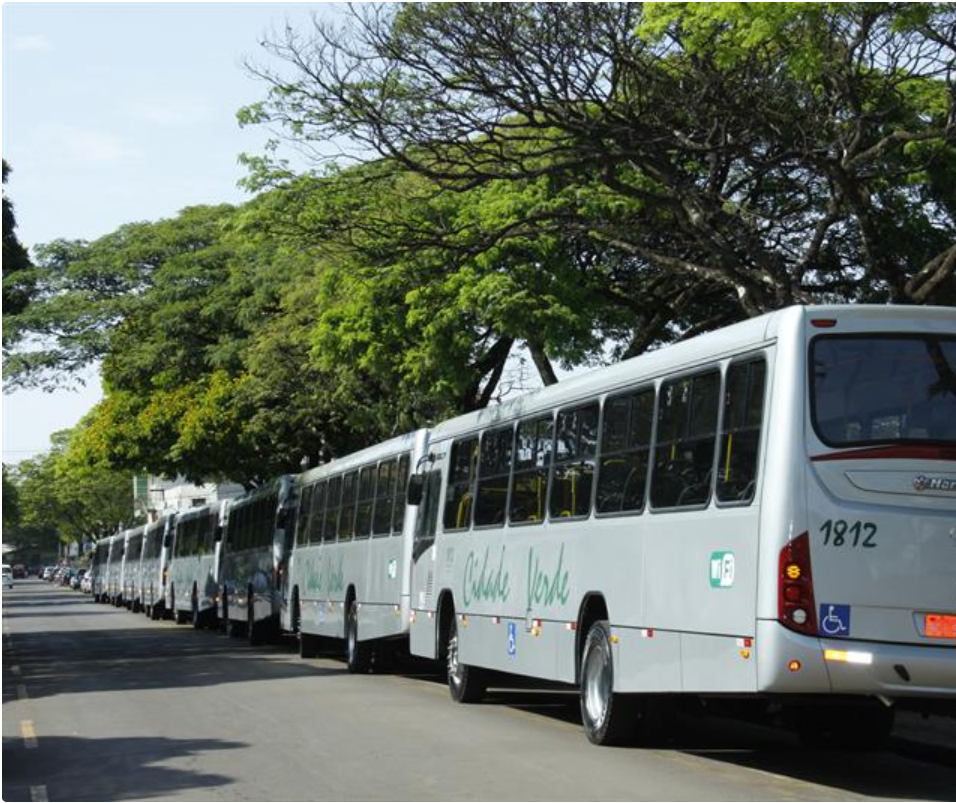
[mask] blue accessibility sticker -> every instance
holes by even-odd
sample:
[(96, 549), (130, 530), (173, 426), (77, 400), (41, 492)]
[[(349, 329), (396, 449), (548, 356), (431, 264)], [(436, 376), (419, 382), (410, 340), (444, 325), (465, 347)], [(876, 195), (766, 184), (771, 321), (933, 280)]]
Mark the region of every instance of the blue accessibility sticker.
[(822, 603), (820, 607), (819, 618), (819, 630), (821, 635), (836, 637), (846, 637), (850, 635), (851, 605)]
[(512, 622), (508, 622), (508, 655), (512, 657), (516, 656), (517, 628), (516, 623)]

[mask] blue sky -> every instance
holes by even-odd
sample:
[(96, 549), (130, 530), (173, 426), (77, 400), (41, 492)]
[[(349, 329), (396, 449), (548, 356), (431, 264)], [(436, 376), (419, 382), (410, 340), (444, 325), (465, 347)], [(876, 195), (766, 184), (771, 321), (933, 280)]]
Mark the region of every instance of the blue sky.
[[(5, 191), (15, 205), (19, 239), (28, 247), (62, 237), (94, 239), (127, 222), (168, 218), (187, 205), (243, 201), (247, 196), (236, 186), (244, 171), (236, 160), (241, 152), (259, 153), (270, 134), (263, 129), (239, 129), (234, 115), (241, 106), (263, 98), (265, 87), (243, 70), (243, 59), (265, 60), (259, 42), (274, 28), (309, 25), (312, 14), (335, 14), (335, 4), (252, 3), (7, 3), (2, 7), (2, 154), (14, 169)], [(14, 462), (48, 447), (50, 432), (72, 426), (100, 397), (97, 376), (91, 373), (86, 388), (76, 393), (17, 392), (3, 397), (3, 462)]]

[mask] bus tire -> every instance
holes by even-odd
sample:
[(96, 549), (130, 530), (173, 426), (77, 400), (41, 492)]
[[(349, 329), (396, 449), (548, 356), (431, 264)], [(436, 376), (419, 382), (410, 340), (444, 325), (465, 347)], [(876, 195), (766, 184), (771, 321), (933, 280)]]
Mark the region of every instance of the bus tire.
[(319, 650), (319, 639), (316, 635), (303, 632), (298, 632), (299, 650), (299, 657), (305, 659), (309, 659), (317, 657)]
[(194, 629), (198, 630), (203, 628), (204, 624), (204, 617), (198, 606), (198, 601), (194, 593), (192, 600), (191, 612), (192, 616), (192, 625)]
[(358, 637), (358, 615), (359, 609), (357, 601), (352, 599), (347, 612), (346, 623), (346, 660), (348, 671), (353, 674), (363, 674), (369, 671), (371, 660), (371, 653), (368, 644), (361, 642)]
[(460, 663), (459, 656), (457, 620), (453, 612), (450, 622), (446, 654), (447, 664), (447, 680), (450, 693), (453, 700), (459, 703), (467, 704), (480, 703), (486, 695), (487, 687), (487, 673), (481, 668)]
[(255, 611), (251, 599), (247, 611), (247, 637), (248, 641), (251, 646), (260, 646), (263, 642), (262, 623), (255, 621)]
[(597, 745), (620, 745), (632, 742), (635, 738), (639, 716), (639, 698), (613, 692), (614, 673), (610, 626), (608, 621), (600, 620), (591, 625), (586, 638), (581, 661), (580, 707), (585, 733), (590, 742)]

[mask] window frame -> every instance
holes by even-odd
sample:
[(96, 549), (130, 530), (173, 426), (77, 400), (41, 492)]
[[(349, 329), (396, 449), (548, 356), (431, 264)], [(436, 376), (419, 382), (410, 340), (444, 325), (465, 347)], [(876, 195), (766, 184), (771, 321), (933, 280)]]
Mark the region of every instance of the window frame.
[[(554, 455), (556, 410), (554, 408), (516, 419), (514, 423), (514, 438), (512, 448), (512, 462), (509, 480), (508, 505), (506, 526), (518, 528), (540, 526), (548, 520), (548, 506), (551, 483), (551, 473)], [(513, 521), (512, 516), (512, 507), (514, 478), (516, 473), (517, 449), (517, 433), (522, 424), (527, 422), (534, 423), (536, 427), (544, 420), (550, 420), (551, 433), (550, 440), (550, 448), (547, 467), (545, 471), (544, 505), (542, 517), (536, 520), (529, 519), (522, 521)], [(528, 469), (521, 469), (522, 473), (541, 470), (536, 467)], [(536, 432), (534, 436), (536, 445), (539, 437)]]
[(925, 333), (876, 331), (874, 332), (858, 332), (817, 334), (810, 338), (807, 349), (807, 394), (806, 399), (813, 434), (822, 445), (835, 450), (849, 450), (879, 446), (925, 446), (949, 448), (956, 446), (956, 441), (935, 439), (877, 439), (842, 441), (833, 442), (825, 438), (818, 422), (817, 409), (815, 358), (815, 351), (817, 343), (822, 340), (918, 340), (925, 341), (929, 339), (956, 342), (956, 337), (940, 332), (929, 332)]
[[(607, 519), (641, 516), (650, 510), (650, 488), (654, 451), (656, 443), (658, 408), (659, 398), (658, 387), (653, 380), (607, 394), (601, 401), (601, 409), (594, 490), (593, 514), (596, 519)], [(652, 401), (650, 436), (647, 448), (647, 466), (641, 507), (633, 510), (600, 512), (597, 508), (597, 492), (601, 477), (601, 462), (605, 455), (602, 447), (607, 403), (616, 399), (636, 396), (647, 391), (651, 393)], [(612, 454), (627, 454), (629, 449), (614, 451)]]
[[(511, 494), (511, 481), (514, 471), (515, 447), (515, 440), (517, 428), (517, 422), (513, 419), (511, 422), (484, 429), (480, 433), (474, 483), (474, 499), (471, 518), (471, 529), (482, 531), (496, 529), (504, 529), (509, 525)], [(507, 477), (507, 483), (505, 494), (504, 517), (500, 523), (495, 523), (478, 525), (475, 521), (475, 515), (477, 510), (480, 485), (482, 479), (481, 464), (484, 440), (486, 436), (496, 435), (501, 432), (510, 429), (510, 450), (508, 464), (508, 470), (506, 474), (493, 474), (491, 478)]]
[[(477, 430), (452, 439), (448, 452), (447, 469), (441, 499), (441, 533), (460, 533), (467, 532), (473, 528), (477, 479), (480, 459), (480, 446), (482, 430)], [(452, 481), (452, 474), (454, 467), (455, 450), (458, 445), (472, 440), (476, 441), (476, 451), (473, 470), (471, 470), (468, 481), (469, 491), (472, 497), (469, 507), (468, 523), (462, 527), (454, 527), (450, 528), (445, 526), (445, 513), (447, 508), (449, 491), (455, 486), (459, 484)]]
[[(731, 359), (726, 365), (723, 374), (721, 392), (721, 399), (715, 458), (714, 480), (712, 492), (712, 498), (717, 508), (734, 508), (749, 507), (757, 500), (762, 480), (761, 472), (762, 452), (765, 440), (770, 384), (770, 365), (766, 352), (761, 350)], [(764, 384), (761, 411), (761, 420), (756, 451), (756, 462), (754, 480), (754, 492), (751, 498), (745, 501), (720, 501), (717, 491), (717, 475), (721, 452), (720, 440), (724, 432), (724, 399), (727, 392), (727, 382), (730, 370), (735, 365), (762, 361), (764, 365)]]
[[(661, 377), (656, 383), (655, 416), (653, 428), (651, 460), (649, 470), (646, 510), (653, 514), (667, 514), (677, 512), (684, 512), (707, 509), (715, 499), (716, 467), (719, 454), (718, 442), (722, 424), (725, 375), (725, 363), (719, 361), (705, 364), (680, 373)], [(659, 444), (660, 428), (660, 412), (662, 400), (662, 390), (665, 384), (699, 377), (714, 372), (718, 373), (717, 414), (713, 439), (714, 445), (710, 471), (711, 475), (707, 499), (703, 502), (677, 506), (654, 507), (652, 495), (654, 476), (656, 472), (656, 451)]]
[[(600, 456), (600, 445), (603, 422), (603, 405), (600, 396), (589, 397), (558, 408), (553, 411), (551, 457), (548, 476), (546, 519), (549, 523), (577, 522), (586, 521), (594, 514), (594, 502), (597, 484), (598, 464)], [(564, 412), (577, 412), (593, 405), (597, 406), (596, 435), (594, 451), (590, 458), (594, 464), (594, 469), (589, 496), (587, 513), (568, 517), (554, 517), (551, 512), (555, 470), (558, 462), (557, 457), (558, 417)], [(575, 434), (576, 446), (580, 447), (580, 424), (576, 421), (577, 430)], [(578, 456), (573, 460), (562, 461), (565, 463), (582, 462)]]

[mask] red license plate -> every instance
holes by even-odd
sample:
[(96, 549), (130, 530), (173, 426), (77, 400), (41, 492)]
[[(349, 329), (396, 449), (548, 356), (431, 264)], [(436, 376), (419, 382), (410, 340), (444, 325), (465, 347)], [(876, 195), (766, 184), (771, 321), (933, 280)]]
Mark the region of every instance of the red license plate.
[(924, 636), (932, 638), (945, 638), (956, 639), (956, 615), (936, 614), (926, 613), (924, 620)]

